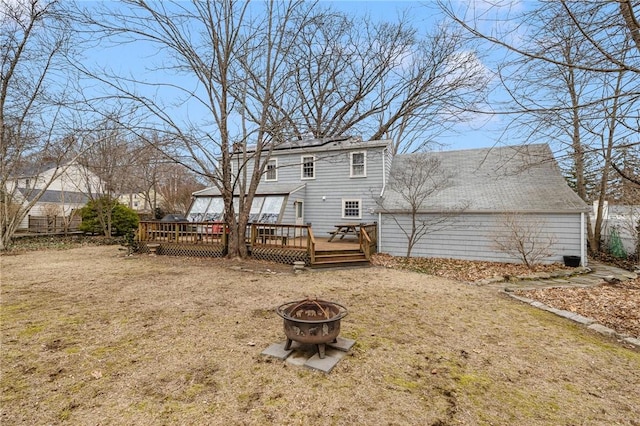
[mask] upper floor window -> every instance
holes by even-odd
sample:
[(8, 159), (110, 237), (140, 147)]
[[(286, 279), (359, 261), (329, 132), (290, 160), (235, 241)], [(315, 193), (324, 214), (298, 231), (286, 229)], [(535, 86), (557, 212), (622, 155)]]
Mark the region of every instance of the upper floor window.
[(315, 179), (315, 156), (302, 156), (302, 162), (301, 179)]
[(277, 181), (277, 159), (270, 159), (266, 167), (265, 181)]
[(366, 159), (365, 152), (352, 152), (350, 155), (350, 177), (366, 177)]

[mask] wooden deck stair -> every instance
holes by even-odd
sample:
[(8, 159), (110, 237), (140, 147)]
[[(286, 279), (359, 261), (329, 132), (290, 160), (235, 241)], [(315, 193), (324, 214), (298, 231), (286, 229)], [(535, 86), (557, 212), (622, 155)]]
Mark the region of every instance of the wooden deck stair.
[(311, 265), (312, 268), (331, 268), (342, 267), (365, 266), (369, 266), (370, 262), (366, 258), (365, 254), (360, 249), (342, 249), (338, 250), (316, 250), (315, 255), (315, 260)]

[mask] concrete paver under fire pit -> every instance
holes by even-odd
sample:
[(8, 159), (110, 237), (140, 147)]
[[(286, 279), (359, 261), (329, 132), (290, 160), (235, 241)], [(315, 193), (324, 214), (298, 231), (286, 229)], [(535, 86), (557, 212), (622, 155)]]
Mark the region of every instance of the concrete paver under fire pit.
[(272, 344), (261, 353), (262, 355), (274, 357), (285, 361), (290, 364), (318, 370), (329, 373), (347, 353), (355, 343), (354, 340), (337, 337), (337, 342), (333, 343), (328, 343), (324, 359), (320, 358), (315, 345), (304, 345), (294, 341), (290, 349), (285, 351), (286, 342)]

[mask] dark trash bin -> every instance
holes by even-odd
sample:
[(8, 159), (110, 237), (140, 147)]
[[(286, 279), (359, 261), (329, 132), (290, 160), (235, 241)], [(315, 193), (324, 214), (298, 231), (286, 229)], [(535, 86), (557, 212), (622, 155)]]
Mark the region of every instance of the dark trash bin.
[(581, 257), (579, 256), (563, 256), (564, 264), (565, 266), (570, 267), (579, 267), (580, 265)]

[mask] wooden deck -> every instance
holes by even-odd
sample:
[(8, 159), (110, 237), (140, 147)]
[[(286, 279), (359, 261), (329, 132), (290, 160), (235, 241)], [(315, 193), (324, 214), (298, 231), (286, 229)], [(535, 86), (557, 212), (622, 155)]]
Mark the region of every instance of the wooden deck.
[(320, 238), (316, 237), (316, 250), (328, 251), (337, 250), (359, 250), (360, 248), (359, 239), (352, 237), (346, 237), (343, 239), (336, 239), (329, 241), (330, 237), (324, 238)]
[[(375, 253), (377, 244), (377, 224), (359, 225), (356, 235), (348, 234), (341, 238), (315, 237), (310, 226), (302, 225), (252, 224), (247, 227), (246, 242), (252, 257), (288, 264), (301, 260), (313, 267), (326, 267), (368, 264), (371, 254)], [(225, 223), (204, 223), (182, 222), (172, 223), (150, 222), (140, 222), (138, 238), (144, 250), (152, 246), (160, 254), (195, 256), (223, 256), (225, 252), (227, 232)]]

